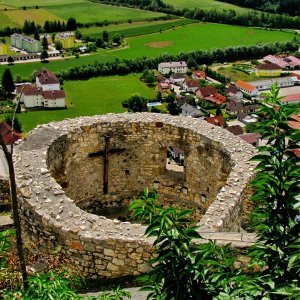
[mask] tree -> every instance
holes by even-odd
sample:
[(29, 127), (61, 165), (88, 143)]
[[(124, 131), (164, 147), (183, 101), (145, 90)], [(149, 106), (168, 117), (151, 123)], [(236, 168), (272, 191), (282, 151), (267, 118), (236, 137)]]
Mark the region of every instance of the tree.
[(45, 62), (49, 56), (47, 50), (43, 50), (40, 55), (40, 58), (42, 62)]
[(95, 43), (96, 47), (100, 48), (104, 48), (105, 47), (105, 43), (103, 39), (104, 38), (99, 37), (98, 39), (97, 37)]
[(106, 42), (110, 41), (109, 40), (109, 33), (107, 31), (103, 31), (102, 36), (103, 40)]
[(55, 49), (60, 51), (61, 49), (62, 51), (62, 43), (60, 41), (56, 41), (55, 44)]
[(119, 33), (115, 33), (112, 40), (113, 42), (114, 43), (115, 43), (119, 45), (121, 44), (122, 39)]
[(179, 115), (179, 114), (181, 111), (177, 104), (174, 102), (169, 102), (167, 107), (170, 114), (173, 115)]
[(9, 60), (7, 60), (9, 65), (14, 64), (14, 60), (12, 56), (9, 56), (8, 59)]
[(76, 39), (81, 39), (83, 35), (82, 34), (78, 29), (76, 29), (75, 34)]
[(40, 38), (37, 28), (34, 32), (34, 39), (39, 41), (40, 39)]
[(3, 73), (1, 82), (2, 88), (6, 93), (11, 94), (15, 89), (13, 78), (11, 73), (9, 69), (5, 69)]
[(45, 34), (42, 39), (42, 43), (40, 44), (42, 44), (42, 48), (45, 50), (48, 50), (48, 41)]
[(71, 30), (69, 31), (73, 30), (76, 30), (77, 28), (77, 23), (75, 18), (71, 17), (69, 18), (68, 19), (66, 25), (66, 30)]
[(128, 111), (135, 112), (143, 112), (147, 111), (147, 100), (140, 95), (138, 94), (134, 94), (127, 100), (123, 101), (122, 105), (124, 106), (122, 107), (128, 108)]
[(159, 90), (156, 97), (157, 102), (162, 102), (162, 94)]

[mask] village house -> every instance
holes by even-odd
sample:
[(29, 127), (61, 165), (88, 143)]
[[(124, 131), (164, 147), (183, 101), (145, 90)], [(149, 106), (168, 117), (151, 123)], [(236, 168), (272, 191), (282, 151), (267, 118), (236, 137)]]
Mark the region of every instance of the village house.
[(8, 46), (5, 44), (1, 42), (0, 43), (0, 55), (7, 55), (8, 53)]
[(248, 84), (249, 84), (255, 87), (258, 91), (267, 90), (271, 89), (272, 86), (275, 82), (279, 88), (288, 87), (294, 86), (295, 84), (293, 77), (289, 76), (287, 77), (282, 77), (271, 79), (264, 80), (258, 81), (249, 82)]
[(186, 73), (188, 69), (185, 61), (179, 61), (177, 62), (163, 62), (158, 65), (158, 71), (162, 74), (169, 74), (170, 72), (175, 73)]
[(266, 77), (277, 77), (281, 75), (282, 71), (281, 67), (273, 63), (265, 63), (257, 65), (255, 72), (260, 77), (268, 76)]
[(238, 121), (239, 121), (245, 124), (255, 123), (259, 121), (258, 120), (255, 116), (251, 115), (249, 115), (243, 112), (241, 112), (237, 114), (237, 117)]
[(238, 102), (230, 101), (226, 106), (226, 112), (231, 115), (236, 115), (240, 113), (241, 112), (248, 113), (252, 113), (256, 111), (259, 107), (259, 105), (255, 104), (244, 104), (240, 102)]
[(196, 97), (199, 99), (203, 99), (211, 102), (217, 105), (220, 105), (226, 102), (227, 100), (228, 99), (224, 96), (218, 93), (215, 87), (211, 86), (206, 86), (208, 87), (203, 87), (198, 89), (196, 93)]
[(45, 37), (49, 46), (50, 45), (53, 43), (52, 38), (49, 34), (44, 34), (46, 35), (40, 35), (40, 41), (42, 42), (44, 38)]
[(281, 69), (285, 70), (289, 70), (300, 69), (300, 59), (296, 58), (295, 56), (281, 57), (273, 55), (268, 55), (263, 58), (264, 61), (278, 65)]
[(12, 46), (19, 49), (24, 50), (28, 52), (33, 52), (33, 53), (37, 52), (41, 52), (41, 42), (32, 38), (26, 36), (21, 34), (15, 33), (11, 35), (11, 46)]
[(180, 107), (182, 111), (182, 116), (186, 116), (193, 117), (197, 118), (202, 116), (203, 114), (200, 110), (193, 106), (189, 104), (186, 103), (184, 104)]
[(186, 78), (182, 86), (185, 92), (190, 92), (195, 93), (199, 88), (199, 84), (197, 80), (192, 80), (188, 78)]
[(206, 117), (205, 120), (209, 123), (213, 125), (219, 126), (222, 127), (225, 125), (225, 121), (222, 115), (217, 115), (219, 116), (210, 117)]
[(14, 131), (13, 135), (12, 132), (12, 127), (6, 122), (1, 122), (0, 125), (0, 134), (2, 135), (5, 145), (11, 145), (13, 142), (13, 144), (18, 140), (22, 138), (22, 134), (19, 132), (15, 130)]
[(258, 96), (258, 90), (255, 85), (254, 85), (250, 83), (239, 80), (235, 83), (235, 85), (241, 92), (251, 96), (253, 97)]
[(182, 105), (187, 103), (188, 105), (190, 100), (189, 97), (184, 95), (178, 94), (177, 96), (176, 94), (175, 102), (177, 105), (177, 106), (181, 107)]
[(184, 151), (176, 147), (169, 147), (169, 151), (170, 155), (173, 159), (179, 161), (177, 160), (181, 161), (184, 160)]
[(246, 142), (254, 146), (254, 147), (258, 147), (259, 145), (259, 143), (261, 136), (259, 133), (247, 133), (239, 135), (238, 134), (239, 138), (240, 138)]
[(158, 91), (162, 93), (162, 94), (166, 94), (170, 93), (170, 89), (171, 87), (169, 83), (167, 82), (159, 82), (157, 85)]
[(184, 74), (175, 73), (171, 75), (170, 78), (170, 82), (174, 84), (182, 84), (185, 80), (188, 77), (186, 76), (188, 75)]
[(243, 93), (235, 86), (230, 86), (225, 90), (227, 91), (225, 91), (229, 98), (230, 99), (239, 100), (237, 101), (242, 101), (243, 99)]
[(66, 49), (73, 47), (74, 47), (75, 41), (75, 34), (72, 32), (64, 32), (56, 34), (55, 39), (55, 41), (60, 41), (62, 45), (63, 48)]
[(37, 107), (48, 108), (62, 108), (66, 107), (65, 100), (65, 92), (60, 89), (60, 84), (58, 78), (51, 72), (43, 68), (37, 72), (36, 77), (36, 84), (35, 86), (28, 84), (22, 85), (17, 88), (17, 93), (20, 94), (20, 102), (23, 103), (26, 108), (33, 108)]
[(197, 80), (201, 79), (205, 80), (206, 78), (206, 73), (203, 71), (196, 70), (198, 71), (194, 71), (192, 75), (192, 78)]
[(283, 99), (280, 100), (281, 103), (285, 105), (288, 104), (295, 104), (300, 103), (300, 93), (297, 94), (285, 96)]
[(239, 125), (231, 125), (233, 126), (229, 126), (225, 129), (234, 135), (240, 135), (244, 133), (242, 127)]

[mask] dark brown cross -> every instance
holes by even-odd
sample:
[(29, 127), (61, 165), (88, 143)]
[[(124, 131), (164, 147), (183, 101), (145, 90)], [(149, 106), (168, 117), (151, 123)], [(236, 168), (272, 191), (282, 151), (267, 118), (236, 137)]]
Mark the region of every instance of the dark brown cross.
[(97, 151), (95, 152), (89, 153), (89, 157), (97, 157), (99, 156), (104, 157), (104, 172), (103, 183), (104, 181), (103, 190), (103, 194), (107, 194), (108, 192), (108, 173), (109, 159), (109, 155), (111, 154), (120, 153), (126, 150), (124, 149), (126, 148), (121, 148), (109, 149), (109, 141), (111, 137), (107, 135), (104, 136), (105, 140), (105, 147), (104, 151), (102, 150)]

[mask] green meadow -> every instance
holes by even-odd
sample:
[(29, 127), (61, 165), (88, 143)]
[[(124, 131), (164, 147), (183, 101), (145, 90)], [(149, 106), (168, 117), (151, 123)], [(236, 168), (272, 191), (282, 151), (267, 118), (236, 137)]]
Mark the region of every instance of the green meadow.
[(279, 31), (270, 31), (259, 29), (255, 29), (247, 27), (233, 26), (221, 24), (197, 23), (198, 24), (193, 24), (160, 33), (130, 38), (128, 40), (129, 48), (121, 50), (116, 53), (120, 58), (130, 58), (146, 56), (151, 56), (153, 57), (163, 53), (178, 54), (180, 51), (185, 52), (202, 49), (207, 50), (215, 48), (222, 48), (230, 46), (249, 45), (253, 44), (292, 40), (294, 36), (293, 34)]
[(53, 121), (59, 121), (68, 118), (72, 118), (80, 116), (86, 116), (100, 114), (125, 112), (125, 109), (121, 106), (122, 101), (128, 98), (135, 93), (139, 93), (147, 98), (154, 98), (156, 95), (156, 91), (152, 88), (150, 88), (139, 80), (140, 74), (131, 74), (124, 76), (114, 76), (93, 78), (85, 81), (66, 81), (64, 84), (64, 89), (66, 93), (68, 109), (60, 110), (35, 111), (18, 114), (18, 118), (21, 122), (25, 132), (29, 131), (39, 124), (43, 124)]
[(61, 60), (52, 60), (45, 64), (40, 62), (28, 63), (16, 63), (12, 66), (4, 65), (0, 65), (0, 78), (5, 69), (5, 68), (9, 68), (14, 77), (16, 75), (20, 75), (23, 77), (29, 76), (39, 69), (44, 67), (48, 69), (53, 72), (57, 72), (68, 68), (90, 64), (94, 63), (95, 61), (104, 62), (110, 62), (115, 60), (116, 56), (112, 53), (113, 54), (107, 53), (96, 53), (98, 54), (85, 55), (81, 55), (78, 59), (71, 57), (67, 59)]
[(136, 9), (126, 8), (94, 3), (92, 2), (84, 2), (86, 3), (70, 4), (55, 6), (48, 6), (47, 10), (63, 19), (67, 20), (71, 16), (75, 18), (78, 22), (85, 23), (94, 22), (98, 22), (106, 20), (114, 22), (115, 21), (127, 21), (130, 19), (134, 21), (143, 20), (162, 16), (165, 14)]
[(188, 19), (183, 18), (179, 19), (172, 20), (154, 21), (143, 21), (128, 23), (124, 23), (116, 25), (111, 25), (103, 27), (97, 27), (81, 28), (80, 30), (83, 35), (88, 35), (94, 37), (101, 36), (103, 31), (108, 31), (112, 37), (115, 33), (118, 33), (125, 36), (123, 37), (129, 37), (148, 34), (166, 30), (171, 29), (174, 25), (174, 27), (183, 26), (192, 23), (198, 22), (199, 21)]
[(165, 3), (181, 9), (186, 8), (190, 9), (197, 8), (207, 10), (214, 9), (219, 10), (228, 9), (226, 10), (232, 9), (237, 11), (238, 12), (245, 12), (249, 11), (249, 9), (226, 3), (213, 0), (183, 0), (185, 1), (179, 0), (164, 0)]

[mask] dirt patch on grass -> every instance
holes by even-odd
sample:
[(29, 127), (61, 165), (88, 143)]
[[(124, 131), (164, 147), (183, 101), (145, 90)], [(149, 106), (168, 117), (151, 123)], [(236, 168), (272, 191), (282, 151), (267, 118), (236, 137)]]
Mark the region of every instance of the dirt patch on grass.
[(174, 43), (171, 41), (161, 41), (157, 42), (153, 42), (145, 44), (145, 46), (147, 46), (153, 48), (164, 48), (172, 45)]
[(246, 33), (250, 35), (255, 35), (257, 33), (254, 31), (247, 31)]

